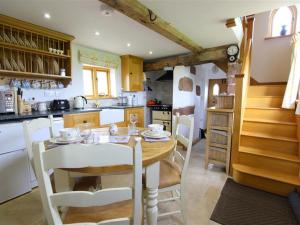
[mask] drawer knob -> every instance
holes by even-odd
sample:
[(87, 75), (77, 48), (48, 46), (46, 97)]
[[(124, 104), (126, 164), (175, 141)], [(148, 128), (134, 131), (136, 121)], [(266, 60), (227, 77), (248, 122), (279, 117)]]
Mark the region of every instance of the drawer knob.
[(87, 123), (86, 119), (85, 121), (84, 119), (83, 123)]

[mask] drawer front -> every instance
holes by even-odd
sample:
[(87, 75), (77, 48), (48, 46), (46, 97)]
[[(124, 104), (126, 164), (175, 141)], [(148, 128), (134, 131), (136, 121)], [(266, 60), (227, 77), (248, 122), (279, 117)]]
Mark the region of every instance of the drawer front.
[(71, 114), (65, 115), (64, 116), (65, 127), (74, 127), (80, 124), (86, 123), (90, 123), (92, 124), (92, 128), (97, 128), (100, 126), (99, 117), (99, 112), (92, 112), (90, 113)]
[(152, 113), (152, 119), (155, 120), (155, 119), (162, 120), (172, 120), (172, 113), (170, 112), (161, 111), (157, 111), (153, 110)]

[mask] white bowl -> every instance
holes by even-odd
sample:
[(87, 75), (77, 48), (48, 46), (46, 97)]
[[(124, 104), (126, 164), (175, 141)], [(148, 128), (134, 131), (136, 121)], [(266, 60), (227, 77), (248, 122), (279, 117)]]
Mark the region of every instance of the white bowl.
[(79, 133), (78, 129), (72, 128), (66, 128), (62, 129), (59, 131), (62, 139), (68, 141), (66, 140), (71, 140), (76, 138), (79, 137)]
[(148, 125), (148, 127), (150, 130), (151, 131), (154, 133), (161, 133), (163, 130), (164, 126), (160, 124), (152, 124)]

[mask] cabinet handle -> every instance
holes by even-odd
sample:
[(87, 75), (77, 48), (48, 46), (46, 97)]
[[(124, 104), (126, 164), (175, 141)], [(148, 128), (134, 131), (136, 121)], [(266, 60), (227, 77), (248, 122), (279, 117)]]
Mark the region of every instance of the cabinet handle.
[(87, 123), (86, 119), (85, 121), (84, 119), (83, 123)]

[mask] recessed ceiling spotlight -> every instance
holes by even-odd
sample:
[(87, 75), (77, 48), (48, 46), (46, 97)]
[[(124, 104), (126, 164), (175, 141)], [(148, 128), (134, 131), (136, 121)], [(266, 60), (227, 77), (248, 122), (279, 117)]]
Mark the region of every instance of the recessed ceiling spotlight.
[(97, 36), (101, 35), (100, 34), (100, 32), (96, 31), (95, 34)]
[(44, 13), (44, 18), (49, 19), (51, 18), (51, 15), (48, 13)]
[(127, 47), (130, 47), (131, 45), (131, 43), (127, 43)]
[(114, 11), (113, 8), (110, 7), (110, 6), (103, 4), (101, 4), (100, 9), (101, 12), (103, 16), (110, 16), (112, 15)]
[(154, 53), (151, 51), (149, 51), (149, 54), (152, 55)]

